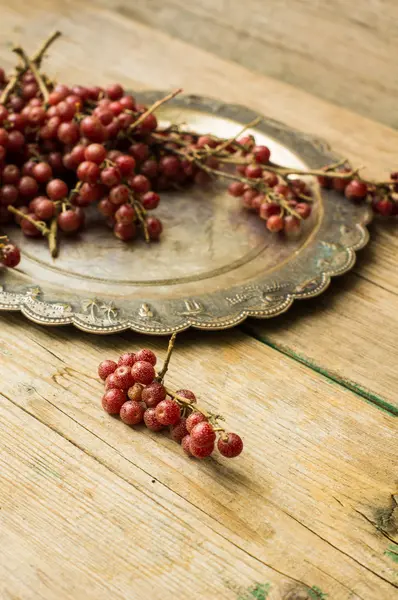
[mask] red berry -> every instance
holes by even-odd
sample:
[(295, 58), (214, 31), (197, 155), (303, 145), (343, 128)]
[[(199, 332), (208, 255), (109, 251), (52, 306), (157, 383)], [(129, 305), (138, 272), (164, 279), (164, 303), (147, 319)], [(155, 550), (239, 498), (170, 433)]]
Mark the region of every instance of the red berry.
[(131, 174), (134, 171), (136, 163), (135, 159), (131, 156), (127, 155), (119, 155), (115, 160), (115, 162), (118, 168), (123, 176), (127, 176)]
[(187, 418), (186, 424), (187, 430), (190, 433), (194, 427), (198, 424), (202, 422), (207, 422), (207, 418), (201, 413), (197, 412), (192, 412)]
[(312, 209), (310, 204), (303, 202), (302, 203), (298, 203), (295, 207), (296, 212), (300, 215), (302, 219), (306, 219), (311, 215)]
[(80, 137), (80, 133), (79, 126), (74, 122), (64, 122), (59, 125), (57, 132), (57, 136), (60, 141), (64, 144), (70, 145), (74, 144), (78, 141)]
[(148, 217), (147, 221), (146, 221), (148, 233), (151, 240), (157, 240), (162, 232), (163, 228), (161, 221), (158, 218), (154, 217)]
[(32, 197), (36, 195), (39, 189), (38, 185), (36, 181), (33, 177), (27, 176), (23, 176), (20, 180), (18, 184), (18, 190), (20, 195), (24, 197)]
[(190, 444), (191, 439), (189, 434), (184, 436), (181, 442), (181, 445), (184, 451), (191, 457)]
[(100, 169), (98, 165), (94, 162), (86, 160), (80, 163), (77, 169), (77, 176), (81, 181), (86, 182), (91, 184), (95, 184), (99, 177), (100, 173)]
[(93, 116), (87, 116), (81, 121), (80, 126), (80, 130), (82, 134), (91, 141), (96, 142), (103, 142), (106, 138), (106, 132), (102, 123), (97, 117)]
[(131, 222), (129, 223), (125, 223), (117, 222), (114, 226), (113, 230), (116, 237), (122, 241), (126, 242), (132, 239), (136, 236), (136, 228), (135, 224)]
[(147, 428), (153, 431), (159, 431), (163, 429), (163, 425), (157, 420), (156, 415), (155, 408), (147, 408), (144, 413), (144, 421)]
[(0, 261), (7, 267), (11, 268), (15, 268), (19, 264), (20, 260), (20, 252), (17, 246), (13, 244), (7, 244), (2, 248), (0, 250)]
[(194, 393), (190, 390), (186, 389), (180, 389), (176, 391), (176, 395), (188, 400), (191, 403), (195, 403), (196, 401), (196, 397)]
[(49, 200), (48, 198), (42, 197), (36, 204), (34, 211), (37, 217), (41, 220), (46, 221), (52, 218), (54, 214), (55, 210), (55, 206), (53, 201)]
[(95, 143), (87, 146), (84, 150), (84, 156), (86, 161), (92, 162), (97, 164), (101, 164), (105, 159), (107, 154), (107, 150), (105, 148), (102, 144)]
[(125, 401), (120, 410), (120, 417), (123, 422), (129, 425), (135, 425), (143, 421), (144, 414), (145, 410), (142, 404), (136, 401)]
[(119, 84), (115, 83), (108, 86), (105, 91), (109, 99), (113, 100), (114, 101), (119, 99), (123, 96), (124, 92), (123, 87)]
[(120, 381), (116, 379), (115, 374), (114, 372), (107, 376), (107, 377), (105, 381), (105, 388), (106, 390), (115, 388), (119, 388), (120, 390)]
[(106, 390), (102, 400), (102, 405), (105, 411), (111, 414), (119, 414), (120, 410), (122, 406), (126, 401), (126, 396), (123, 390), (115, 388)]
[(135, 356), (137, 356), (133, 353), (129, 352), (120, 356), (118, 361), (117, 366), (128, 365), (126, 366), (132, 367), (135, 361)]
[(377, 213), (383, 216), (389, 216), (393, 213), (394, 207), (394, 203), (389, 200), (386, 197), (385, 199), (377, 200), (372, 204), (375, 211)]
[(155, 414), (158, 421), (160, 423), (163, 425), (174, 425), (179, 422), (180, 418), (180, 408), (177, 402), (173, 400), (169, 399), (165, 399), (156, 406), (156, 410)]
[(268, 218), (268, 219), (266, 223), (266, 226), (269, 231), (273, 232), (277, 232), (281, 231), (284, 227), (284, 221), (282, 217), (278, 215), (273, 215)]
[(214, 441), (213, 443), (206, 446), (197, 446), (194, 442), (194, 441), (191, 434), (190, 439), (191, 437), (190, 441), (189, 448), (192, 455), (196, 458), (202, 459), (207, 457), (210, 456), (214, 449)]
[(67, 233), (73, 233), (77, 231), (83, 224), (84, 218), (84, 213), (79, 208), (74, 210), (66, 210), (58, 215), (57, 221), (59, 228), (63, 231)]
[(284, 229), (285, 233), (289, 234), (290, 233), (295, 233), (299, 231), (301, 225), (300, 220), (296, 217), (292, 215), (287, 215), (284, 219)]
[(287, 185), (283, 184), (279, 184), (274, 187), (273, 191), (277, 194), (281, 195), (285, 197), (289, 196), (290, 192), (290, 188)]
[[(340, 192), (344, 192), (345, 188), (346, 188), (350, 181), (349, 177), (346, 178), (334, 178), (333, 177), (331, 186), (332, 185), (333, 189)], [(347, 173), (350, 172), (350, 168), (344, 168), (339, 172), (343, 173)]]
[(256, 162), (264, 164), (268, 163), (270, 156), (271, 153), (268, 147), (264, 146), (255, 146), (252, 151), (254, 155)]
[(142, 398), (142, 392), (144, 388), (143, 384), (136, 383), (131, 387), (129, 388), (127, 394), (130, 400), (136, 401), (137, 402), (141, 402)]
[(251, 178), (259, 178), (263, 175), (262, 174), (263, 171), (261, 166), (255, 164), (251, 164), (246, 167), (245, 172), (246, 177)]
[(356, 201), (360, 200), (365, 199), (368, 193), (368, 189), (367, 185), (363, 182), (354, 179), (346, 186), (345, 191), (345, 195), (348, 199)]
[(158, 206), (160, 199), (160, 197), (156, 192), (150, 191), (146, 193), (141, 197), (141, 201), (143, 206), (146, 210), (154, 210)]
[(101, 362), (98, 368), (98, 373), (100, 378), (104, 381), (106, 380), (108, 376), (116, 370), (117, 366), (116, 362), (112, 360), (106, 360), (102, 362)]
[[(32, 223), (25, 219), (22, 219), (20, 225), (23, 232), (27, 237), (37, 237), (41, 236), (41, 233)], [(33, 221), (37, 221), (38, 219), (34, 213), (28, 213), (28, 215)]]
[(121, 180), (121, 174), (118, 168), (114, 167), (107, 167), (102, 170), (100, 177), (102, 183), (108, 187), (112, 187), (118, 185)]
[(109, 193), (109, 200), (116, 206), (120, 206), (128, 201), (130, 194), (129, 188), (122, 183), (122, 184), (114, 186)]
[(39, 162), (33, 167), (32, 171), (33, 175), (37, 182), (41, 183), (45, 183), (49, 181), (52, 177), (52, 169), (50, 165), (46, 162)]
[(145, 402), (148, 407), (156, 407), (160, 402), (165, 400), (166, 396), (166, 389), (161, 383), (157, 382), (153, 382), (148, 385), (143, 389), (142, 394), (142, 401)]
[(193, 427), (190, 431), (191, 441), (195, 446), (208, 446), (214, 444), (216, 437), (214, 430), (211, 424), (207, 422), (200, 422)]
[(185, 418), (181, 418), (179, 422), (171, 427), (170, 429), (171, 437), (176, 442), (181, 444), (183, 438), (187, 435), (188, 435), (188, 431), (186, 427), (186, 420)]
[(142, 175), (136, 175), (134, 176), (129, 178), (129, 183), (131, 187), (135, 192), (140, 193), (145, 193), (149, 191), (150, 189), (150, 182), (146, 176)]
[(117, 386), (127, 391), (134, 383), (134, 379), (132, 375), (130, 366), (126, 365), (123, 365), (116, 368), (114, 372), (115, 379)]
[(134, 207), (129, 204), (124, 204), (118, 208), (115, 214), (115, 218), (118, 223), (127, 224), (133, 223), (135, 218), (136, 213)]
[(262, 219), (266, 220), (275, 215), (279, 215), (281, 211), (281, 207), (276, 203), (272, 202), (261, 203), (259, 214)]
[(242, 440), (238, 434), (232, 433), (228, 433), (220, 436), (218, 440), (217, 446), (220, 453), (224, 456), (230, 458), (238, 456), (242, 452), (243, 448), (243, 444)]
[(245, 187), (244, 183), (238, 181), (234, 181), (228, 186), (228, 190), (229, 194), (235, 197), (239, 197), (243, 195), (245, 191)]
[(153, 380), (155, 376), (155, 370), (152, 364), (148, 362), (144, 361), (138, 361), (131, 367), (131, 373), (135, 382), (138, 382), (146, 385), (150, 384)]
[(65, 182), (60, 179), (53, 179), (47, 184), (46, 189), (47, 194), (50, 199), (55, 200), (60, 200), (64, 198), (68, 195), (68, 187)]
[(145, 361), (150, 363), (154, 366), (156, 365), (157, 359), (157, 358), (154, 352), (149, 349), (140, 349), (135, 355), (136, 361)]
[(276, 174), (272, 172), (268, 171), (263, 171), (263, 179), (266, 185), (270, 187), (275, 187), (278, 183), (278, 178)]

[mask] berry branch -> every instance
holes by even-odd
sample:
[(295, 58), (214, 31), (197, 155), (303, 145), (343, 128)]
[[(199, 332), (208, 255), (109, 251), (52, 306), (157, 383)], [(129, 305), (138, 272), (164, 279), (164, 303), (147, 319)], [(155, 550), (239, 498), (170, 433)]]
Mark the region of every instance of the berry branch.
[(219, 422), (224, 417), (209, 412), (198, 406), (195, 394), (191, 391), (185, 389), (174, 391), (163, 384), (175, 343), (176, 333), (170, 339), (163, 367), (157, 376), (154, 368), (157, 361), (155, 354), (151, 350), (143, 349), (135, 353), (122, 354), (117, 363), (107, 359), (99, 365), (98, 374), (105, 383), (105, 393), (102, 399), (103, 409), (110, 414), (118, 414), (123, 422), (129, 425), (136, 425), (143, 422), (149, 430), (156, 431), (169, 427), (172, 439), (180, 444), (188, 455), (198, 458), (205, 458), (214, 452), (216, 439), (218, 434), (217, 448), (223, 456), (231, 458), (239, 455), (244, 447), (240, 437), (234, 433), (227, 433), (225, 429)]
[(272, 162), (269, 147), (257, 143), (247, 130), (256, 126), (261, 119), (256, 118), (235, 135), (227, 139), (186, 129), (174, 123), (165, 128), (158, 127), (156, 111), (180, 93), (181, 89), (174, 90), (148, 107), (140, 104), (117, 83), (104, 88), (93, 86), (69, 86), (51, 81), (40, 69), (44, 53), (61, 34), (55, 31), (31, 58), (20, 45), (13, 49), (22, 61), (9, 81), (0, 68), (0, 226), (18, 225), (27, 237), (46, 237), (51, 255), (55, 257), (64, 238), (80, 231), (85, 225), (87, 207), (95, 206), (114, 235), (125, 243), (141, 235), (147, 242), (158, 241), (163, 231), (162, 222), (151, 212), (157, 208), (163, 191), (188, 188), (193, 185), (202, 186), (214, 180), (226, 181), (230, 196), (240, 199), (243, 208), (258, 214), (268, 232), (281, 232), (285, 236), (298, 233), (306, 219), (310, 218), (317, 198), (313, 187), (318, 184), (338, 191), (354, 202), (368, 202), (376, 213), (386, 216), (398, 216), (398, 172), (391, 173), (390, 179), (375, 181), (366, 178), (344, 160), (320, 169), (305, 170), (285, 167)]

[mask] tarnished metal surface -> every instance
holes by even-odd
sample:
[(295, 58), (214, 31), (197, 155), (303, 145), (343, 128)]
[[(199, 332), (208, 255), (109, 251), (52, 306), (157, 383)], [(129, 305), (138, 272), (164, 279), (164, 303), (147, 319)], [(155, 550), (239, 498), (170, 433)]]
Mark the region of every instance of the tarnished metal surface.
[[(280, 314), (290, 306), (295, 298), (305, 298), (319, 294), (329, 285), (330, 277), (347, 271), (355, 263), (355, 251), (364, 246), (368, 239), (366, 224), (370, 218), (367, 207), (352, 204), (336, 193), (317, 191), (316, 209), (299, 237), (287, 240), (267, 232), (262, 221), (240, 208), (239, 201), (227, 194), (222, 184), (201, 189), (195, 188), (163, 195), (157, 214), (164, 222), (164, 233), (160, 242), (147, 245), (142, 241), (125, 244), (117, 240), (93, 213), (89, 227), (78, 237), (62, 240), (59, 258), (52, 259), (43, 240), (23, 239), (19, 229), (11, 237), (22, 246), (23, 258), (18, 269), (0, 271), (0, 310), (19, 310), (34, 322), (51, 325), (72, 324), (88, 332), (109, 333), (126, 329), (153, 334), (166, 334), (192, 326), (201, 329), (224, 329), (240, 323), (248, 316), (267, 318)], [(158, 116), (165, 121), (178, 122), (204, 133), (211, 132), (223, 137), (230, 137), (256, 116), (250, 109), (195, 96), (181, 96), (162, 108)], [(266, 118), (252, 131), (259, 142), (271, 146), (273, 160), (287, 166), (320, 167), (337, 159), (324, 143)], [(165, 94), (158, 92), (147, 92), (138, 96), (148, 104)]]

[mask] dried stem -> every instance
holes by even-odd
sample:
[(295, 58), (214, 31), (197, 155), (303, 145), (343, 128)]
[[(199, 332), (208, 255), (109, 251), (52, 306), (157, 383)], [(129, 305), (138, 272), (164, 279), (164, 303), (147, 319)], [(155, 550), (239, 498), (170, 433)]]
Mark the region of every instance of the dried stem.
[(130, 201), (132, 205), (135, 209), (138, 219), (143, 229), (145, 239), (146, 243), (150, 243), (150, 238), (146, 221), (146, 215), (145, 210), (139, 200), (137, 200), (132, 194), (130, 197)]
[(174, 392), (169, 388), (165, 387), (167, 395), (177, 402), (181, 407), (189, 410), (192, 412), (198, 412), (204, 415), (212, 424), (217, 426), (213, 430), (217, 432), (220, 431), (224, 432), (226, 430), (224, 428), (219, 426), (218, 420), (221, 420), (223, 417), (217, 414), (211, 413), (203, 409), (198, 406), (193, 402), (179, 395)]
[(182, 89), (177, 89), (156, 102), (151, 106), (142, 114), (140, 116), (135, 122), (131, 124), (129, 128), (129, 132), (133, 131), (137, 127), (145, 120), (147, 116), (151, 114), (159, 108), (163, 104), (169, 101), (182, 92)]
[(45, 103), (48, 103), (49, 92), (46, 85), (43, 80), (42, 76), (36, 66), (29, 58), (21, 47), (16, 47), (12, 49), (14, 53), (21, 57), (25, 64), (26, 70), (30, 69), (34, 76), (41, 92)]
[(52, 220), (50, 225), (50, 229), (48, 237), (48, 243), (51, 256), (54, 258), (58, 255), (57, 230), (58, 231), (57, 215), (55, 215)]
[[(13, 91), (18, 82), (25, 72), (26, 72), (28, 68), (26, 65), (18, 70), (10, 79), (7, 85), (0, 96), (0, 104), (5, 104)], [(59, 31), (54, 31), (49, 37), (41, 46), (36, 53), (32, 56), (31, 62), (38, 68), (40, 68), (43, 57), (48, 48), (61, 34)]]
[(17, 209), (13, 206), (9, 205), (8, 210), (14, 214), (20, 217), (20, 218), (29, 222), (33, 225), (41, 232), (43, 236), (47, 236), (50, 234), (50, 230), (47, 228), (46, 224), (42, 221), (36, 221), (29, 216)]
[(243, 127), (236, 135), (229, 139), (226, 139), (221, 145), (216, 147), (209, 152), (209, 155), (214, 155), (216, 156), (230, 146), (234, 142), (248, 129), (254, 127), (259, 124), (262, 120), (262, 118), (258, 116), (250, 122)]
[(162, 382), (166, 373), (168, 369), (168, 367), (174, 347), (177, 334), (178, 333), (174, 332), (171, 337), (169, 341), (166, 357), (163, 365), (162, 369), (157, 376), (157, 381)]

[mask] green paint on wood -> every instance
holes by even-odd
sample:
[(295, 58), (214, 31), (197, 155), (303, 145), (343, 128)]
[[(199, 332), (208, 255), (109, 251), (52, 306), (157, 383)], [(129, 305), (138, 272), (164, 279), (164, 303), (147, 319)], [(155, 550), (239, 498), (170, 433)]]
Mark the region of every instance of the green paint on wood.
[(243, 595), (239, 595), (238, 600), (266, 600), (270, 591), (271, 585), (268, 583), (262, 584), (256, 583), (243, 593)]
[(390, 545), (384, 554), (394, 561), (396, 563), (398, 563), (398, 544), (390, 544)]
[(328, 595), (321, 591), (317, 586), (314, 586), (308, 590), (308, 595), (311, 600), (324, 600), (326, 599)]
[(398, 416), (398, 407), (391, 404), (378, 395), (371, 391), (364, 388), (355, 382), (344, 378), (336, 373), (330, 371), (320, 366), (310, 359), (302, 355), (286, 346), (272, 342), (267, 338), (259, 334), (247, 324), (239, 326), (241, 330), (275, 350), (303, 364), (326, 378), (330, 381), (346, 388), (355, 393), (366, 401), (393, 416)]

